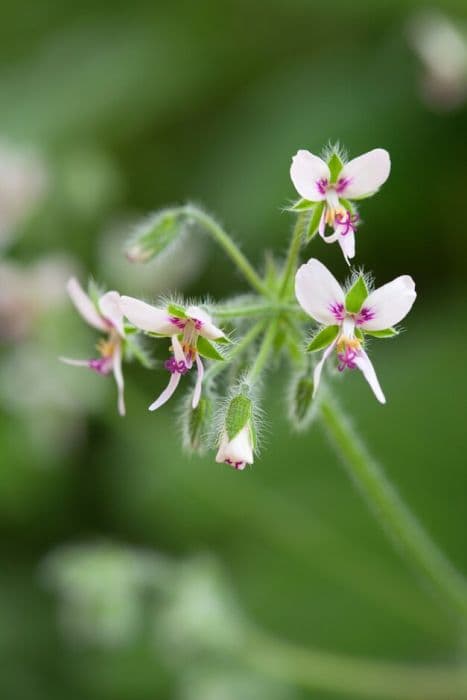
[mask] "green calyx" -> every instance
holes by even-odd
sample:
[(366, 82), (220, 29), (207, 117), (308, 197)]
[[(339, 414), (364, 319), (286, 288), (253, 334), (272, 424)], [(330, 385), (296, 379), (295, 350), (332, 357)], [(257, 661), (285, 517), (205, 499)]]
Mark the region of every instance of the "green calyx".
[(358, 313), (360, 310), (365, 300), (368, 296), (369, 292), (363, 276), (360, 275), (348, 292), (345, 299), (345, 304), (346, 310), (350, 313)]
[(307, 352), (315, 352), (327, 347), (334, 341), (337, 336), (339, 332), (339, 326), (333, 325), (334, 326), (329, 326), (318, 332), (307, 347)]
[(253, 441), (254, 443), (254, 433), (252, 430), (252, 418), (253, 410), (251, 400), (246, 396), (242, 394), (239, 394), (230, 401), (225, 418), (225, 429), (229, 440), (232, 440), (249, 422), (252, 435)]

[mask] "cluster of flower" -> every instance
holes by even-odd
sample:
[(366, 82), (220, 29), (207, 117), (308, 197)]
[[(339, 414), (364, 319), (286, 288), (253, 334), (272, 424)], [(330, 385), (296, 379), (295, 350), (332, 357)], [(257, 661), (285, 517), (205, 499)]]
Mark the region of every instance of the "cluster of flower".
[[(411, 276), (403, 275), (371, 292), (367, 277), (356, 272), (345, 290), (322, 263), (312, 258), (295, 272), (296, 259), (291, 255), (284, 268), (279, 285), (276, 280), (270, 287), (282, 290), (277, 296), (264, 294), (272, 310), (276, 309), (278, 318), (304, 311), (320, 326), (306, 348), (308, 352), (324, 350), (321, 360), (314, 367), (310, 402), (316, 394), (325, 360), (336, 350), (338, 371), (359, 368), (379, 401), (385, 404), (385, 397), (365, 348), (365, 336), (384, 338), (396, 335), (395, 325), (407, 315), (416, 297), (415, 286)], [(125, 413), (123, 390), (122, 358), (132, 335), (139, 330), (155, 338), (171, 338), (171, 355), (164, 365), (170, 376), (167, 387), (150, 406), (148, 410), (156, 410), (166, 403), (178, 387), (181, 377), (197, 366), (197, 376), (190, 408), (194, 413), (200, 409), (204, 371), (202, 357), (211, 360), (225, 360), (216, 345), (232, 342), (226, 333), (215, 325), (209, 313), (199, 306), (171, 303), (159, 308), (114, 291), (90, 298), (73, 277), (68, 284), (68, 292), (78, 311), (89, 324), (107, 335), (98, 345), (100, 358), (88, 360), (61, 359), (68, 363), (88, 367), (103, 375), (113, 373), (118, 389), (118, 406), (121, 416)], [(332, 148), (326, 153), (323, 159), (305, 150), (299, 150), (292, 160), (291, 179), (301, 199), (290, 208), (301, 217), (295, 233), (298, 238), (297, 256), (305, 234), (309, 241), (317, 232), (326, 243), (338, 242), (348, 264), (355, 254), (355, 234), (359, 218), (354, 202), (375, 194), (390, 174), (390, 159), (386, 150), (375, 149), (346, 163), (338, 148)], [(256, 439), (251, 391), (252, 376), (249, 372), (242, 380), (228, 402), (219, 435), (216, 461), (227, 463), (239, 471), (253, 462)], [(286, 306), (289, 275), (295, 274), (295, 296), (299, 306)], [(143, 230), (142, 236), (147, 246), (148, 234)], [(145, 248), (144, 259), (151, 257)], [(138, 245), (132, 244), (133, 256)], [(326, 227), (333, 229), (326, 235)], [(158, 235), (151, 231), (150, 238)]]

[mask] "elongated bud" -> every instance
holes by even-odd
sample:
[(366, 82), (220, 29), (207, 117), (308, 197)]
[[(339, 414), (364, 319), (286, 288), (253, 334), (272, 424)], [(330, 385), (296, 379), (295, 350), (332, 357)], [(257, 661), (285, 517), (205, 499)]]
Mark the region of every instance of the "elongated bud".
[(253, 418), (253, 405), (251, 399), (241, 392), (233, 397), (229, 402), (219, 440), (219, 447), (215, 462), (225, 463), (237, 470), (243, 470), (247, 464), (252, 464), (254, 460), (253, 452), (256, 446), (256, 439)]
[(171, 208), (164, 209), (151, 215), (141, 222), (136, 228), (133, 236), (126, 247), (126, 255), (130, 261), (146, 263), (167, 250), (187, 229), (188, 216), (183, 208)]
[(202, 396), (196, 408), (192, 408), (192, 398), (190, 394), (187, 399), (183, 414), (183, 444), (185, 449), (189, 452), (200, 454), (206, 453), (207, 445), (207, 437), (210, 431), (210, 426), (213, 412), (212, 401), (209, 396)]
[(315, 413), (314, 409), (313, 394), (314, 386), (311, 371), (307, 370), (294, 375), (291, 382), (289, 390), (289, 407), (288, 416), (293, 428), (298, 431), (305, 430), (310, 424)]

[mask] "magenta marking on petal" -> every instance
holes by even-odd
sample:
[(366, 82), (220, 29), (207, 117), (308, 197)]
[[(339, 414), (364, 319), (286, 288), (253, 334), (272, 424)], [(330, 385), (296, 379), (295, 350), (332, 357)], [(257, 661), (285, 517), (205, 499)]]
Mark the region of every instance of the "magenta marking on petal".
[(316, 186), (318, 190), (318, 191), (321, 195), (325, 195), (328, 185), (329, 184), (327, 179), (326, 178), (322, 178), (316, 182)]
[(201, 330), (203, 326), (203, 322), (201, 320), (193, 318), (192, 320), (193, 320), (195, 326), (195, 330), (198, 331), (200, 331)]
[(226, 460), (225, 458), (225, 463), (237, 470), (242, 470), (246, 467), (246, 463), (242, 461), (237, 461), (235, 462), (228, 458)]
[(349, 347), (345, 347), (345, 352), (340, 353), (339, 352), (337, 356), (339, 361), (338, 369), (341, 373), (345, 368), (352, 369), (356, 369), (355, 359), (357, 358), (358, 354), (355, 350)]
[(355, 320), (357, 325), (360, 325), (371, 320), (375, 317), (375, 313), (371, 308), (367, 307), (363, 307), (360, 311)]
[(344, 306), (341, 302), (337, 302), (331, 305), (330, 304), (329, 309), (336, 319), (337, 321), (341, 322), (344, 320), (345, 314)]
[(190, 369), (183, 360), (179, 362), (173, 357), (165, 361), (164, 365), (167, 370), (172, 374), (177, 373), (183, 375), (187, 373)]
[(110, 357), (101, 357), (103, 358), (94, 359), (89, 361), (89, 368), (93, 370), (102, 375), (106, 375), (110, 373), (113, 367), (113, 359)]
[(174, 325), (181, 330), (184, 330), (187, 321), (178, 317), (172, 316), (173, 317), (169, 317), (169, 321)]
[(347, 188), (350, 183), (350, 178), (342, 178), (338, 180), (336, 187), (336, 192), (341, 195), (343, 191)]

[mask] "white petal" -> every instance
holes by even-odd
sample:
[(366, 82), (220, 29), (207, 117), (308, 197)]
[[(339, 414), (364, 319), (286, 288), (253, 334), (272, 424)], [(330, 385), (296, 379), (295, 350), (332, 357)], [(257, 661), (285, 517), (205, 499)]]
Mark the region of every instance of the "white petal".
[(331, 308), (335, 304), (344, 304), (344, 292), (335, 278), (323, 264), (315, 259), (310, 259), (307, 264), (301, 266), (297, 272), (295, 282), (295, 293), (298, 301), (304, 310), (317, 321), (326, 325), (335, 325), (338, 321)]
[(311, 201), (320, 201), (326, 199), (326, 193), (322, 191), (318, 184), (322, 179), (329, 182), (330, 176), (330, 172), (327, 164), (320, 158), (305, 150), (299, 150), (293, 158), (290, 173), (291, 179), (297, 191), (302, 197)]
[(347, 264), (351, 265), (350, 264), (349, 260), (355, 256), (355, 236), (354, 232), (350, 230), (349, 232), (344, 235), (339, 235), (338, 240), (340, 246)]
[(339, 196), (349, 199), (367, 196), (376, 192), (387, 179), (389, 175), (391, 166), (389, 154), (385, 149), (378, 148), (364, 154), (352, 160), (346, 164), (340, 173), (337, 188)]
[(152, 411), (156, 410), (159, 408), (169, 400), (175, 391), (179, 383), (181, 375), (177, 372), (172, 373), (168, 384), (166, 388), (154, 402), (149, 406), (149, 410)]
[(176, 327), (171, 321), (167, 311), (153, 306), (132, 297), (122, 296), (120, 300), (121, 309), (123, 313), (134, 326), (142, 330), (169, 336), (173, 334)]
[(191, 306), (187, 308), (186, 312), (189, 317), (202, 323), (202, 326), (199, 332), (200, 335), (210, 340), (214, 340), (225, 337), (224, 332), (214, 325), (210, 316), (206, 311), (196, 306)]
[(357, 366), (362, 372), (365, 378), (375, 395), (375, 396), (380, 403), (385, 404), (386, 400), (373, 366), (368, 356), (365, 351), (361, 350), (354, 361)]
[(204, 375), (204, 368), (203, 364), (199, 355), (197, 353), (196, 358), (196, 362), (198, 371), (197, 378), (193, 395), (192, 404), (192, 408), (194, 409), (198, 406), (201, 395), (203, 375)]
[(410, 310), (416, 298), (415, 284), (412, 278), (407, 275), (403, 275), (377, 289), (368, 296), (363, 305), (361, 313), (367, 311), (371, 316), (368, 321), (359, 322), (360, 328), (371, 330), (382, 330), (390, 327), (400, 322), (407, 314)]
[(186, 358), (184, 353), (180, 342), (177, 336), (175, 334), (172, 338), (172, 347), (175, 358), (177, 362), (186, 362)]
[(98, 302), (99, 309), (105, 318), (117, 331), (121, 337), (124, 337), (123, 314), (120, 303), (120, 295), (115, 291), (109, 291), (100, 298)]
[(113, 355), (113, 372), (118, 391), (118, 411), (121, 416), (125, 416), (124, 387), (124, 382), (122, 368), (122, 363), (121, 346), (119, 342), (115, 348)]
[(216, 462), (222, 463), (228, 460), (234, 463), (239, 463), (252, 464), (254, 460), (253, 453), (253, 449), (249, 424), (247, 423), (230, 442), (225, 434), (223, 437), (216, 457)]
[(318, 389), (323, 368), (326, 361), (334, 349), (337, 343), (337, 337), (326, 349), (323, 354), (321, 359), (315, 367), (313, 375), (313, 397), (315, 397)]
[(109, 329), (103, 318), (99, 314), (94, 304), (88, 295), (84, 291), (76, 278), (71, 278), (67, 284), (67, 291), (74, 305), (80, 314), (87, 323), (97, 329), (103, 331), (108, 331)]

